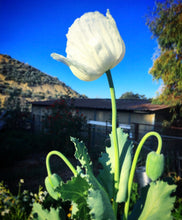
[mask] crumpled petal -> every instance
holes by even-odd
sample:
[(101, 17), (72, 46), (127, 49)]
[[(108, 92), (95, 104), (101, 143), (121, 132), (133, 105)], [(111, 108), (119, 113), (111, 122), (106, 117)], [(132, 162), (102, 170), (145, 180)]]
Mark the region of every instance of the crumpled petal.
[(120, 35), (115, 22), (108, 10), (106, 16), (105, 16), (98, 12), (90, 12), (85, 14), (79, 18), (77, 18), (69, 29), (67, 36), (67, 45), (66, 49), (67, 57), (54, 53), (50, 55), (55, 59), (69, 66), (75, 76), (82, 80), (87, 81), (92, 81), (98, 78), (108, 70), (114, 67), (123, 59), (125, 52), (125, 46), (123, 41)]
[(74, 61), (70, 61), (69, 58), (67, 58), (63, 56), (56, 53), (52, 53), (51, 55), (54, 59), (63, 63), (70, 67), (71, 70), (75, 76), (84, 81), (92, 81), (100, 77), (97, 73), (95, 75), (94, 73), (90, 74), (87, 70), (87, 68), (84, 68), (84, 65), (80, 66), (80, 65), (75, 63)]

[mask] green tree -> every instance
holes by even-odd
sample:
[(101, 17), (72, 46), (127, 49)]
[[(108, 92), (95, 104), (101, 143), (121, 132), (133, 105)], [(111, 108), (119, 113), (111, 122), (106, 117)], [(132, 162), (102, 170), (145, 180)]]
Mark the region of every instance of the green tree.
[(153, 67), (148, 71), (153, 77), (156, 80), (162, 79), (163, 83), (163, 87), (161, 92), (158, 96), (154, 101), (158, 103), (165, 104), (172, 106), (174, 111), (173, 118), (174, 119), (182, 113), (182, 96), (182, 0), (166, 0), (164, 3), (157, 2), (154, 10), (151, 14), (147, 16), (147, 20), (146, 23), (152, 33), (152, 37), (157, 39), (158, 45), (159, 50), (154, 59)]
[(137, 93), (138, 94), (134, 94), (133, 92), (126, 92), (122, 94), (120, 98), (121, 99), (147, 99), (145, 95), (141, 95)]

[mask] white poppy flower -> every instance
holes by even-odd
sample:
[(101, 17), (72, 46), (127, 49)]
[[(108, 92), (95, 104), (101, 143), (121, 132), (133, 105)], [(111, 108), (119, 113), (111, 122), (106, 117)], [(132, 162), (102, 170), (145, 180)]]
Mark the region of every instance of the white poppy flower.
[(95, 80), (105, 73), (107, 70), (111, 69), (117, 65), (123, 58), (125, 53), (125, 45), (120, 35), (115, 22), (110, 13), (108, 9), (106, 15), (106, 16), (98, 12), (92, 12), (86, 13), (82, 16), (74, 21), (72, 25), (69, 29), (67, 36), (67, 45), (66, 49), (67, 57), (65, 57), (56, 53), (52, 53), (51, 56), (55, 59), (67, 65), (71, 70), (75, 76), (82, 80), (87, 81), (91, 81)]

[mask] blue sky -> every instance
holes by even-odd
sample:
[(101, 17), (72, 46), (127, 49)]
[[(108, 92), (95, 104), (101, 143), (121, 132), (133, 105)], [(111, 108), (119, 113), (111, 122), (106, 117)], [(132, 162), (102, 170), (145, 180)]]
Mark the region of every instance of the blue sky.
[(116, 67), (111, 70), (116, 92), (117, 99), (124, 93), (128, 91), (135, 93), (143, 94), (150, 98), (155, 96), (160, 84), (153, 80), (151, 75), (148, 72), (153, 63), (152, 58), (157, 46), (156, 40), (151, 39), (151, 34), (148, 28), (145, 24), (145, 15), (154, 8), (154, 0), (74, 0), (28, 0), (0, 0), (0, 24), (1, 28), (0, 41), (0, 53), (7, 54), (16, 59), (29, 64), (50, 75), (57, 77), (66, 84), (81, 94), (85, 94), (90, 98), (110, 98), (110, 93), (108, 87), (107, 78), (105, 74), (97, 80), (90, 82), (85, 82), (80, 80), (74, 76), (69, 68), (65, 65), (52, 59), (50, 55), (53, 51), (66, 56), (66, 36), (68, 29), (72, 24), (76, 18), (82, 16), (85, 12), (98, 11), (105, 15), (108, 8), (116, 22), (120, 33), (126, 45), (126, 53), (124, 59)]

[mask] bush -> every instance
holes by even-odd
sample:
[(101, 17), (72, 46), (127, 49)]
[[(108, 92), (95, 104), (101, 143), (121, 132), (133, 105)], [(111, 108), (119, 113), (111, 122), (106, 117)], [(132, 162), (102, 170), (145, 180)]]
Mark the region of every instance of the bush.
[(67, 102), (71, 102), (71, 100), (61, 99), (60, 101), (56, 101), (54, 104), (49, 107), (51, 110), (51, 114), (47, 115), (44, 122), (44, 130), (46, 131), (50, 141), (52, 145), (52, 148), (56, 150), (61, 150), (62, 153), (66, 155), (73, 155), (74, 151), (74, 147), (71, 141), (70, 142), (70, 137), (80, 137), (83, 139), (82, 135), (82, 131), (85, 126), (86, 128), (86, 118), (79, 111), (74, 109), (74, 106), (71, 105)]
[(47, 116), (44, 122), (44, 130), (47, 130), (47, 132), (39, 133), (32, 133), (31, 129), (31, 114), (28, 112), (21, 112), (20, 108), (15, 108), (17, 109), (7, 111), (5, 116), (6, 126), (2, 131), (1, 129), (0, 138), (1, 147), (0, 150), (0, 165), (5, 167), (13, 164), (15, 161), (23, 159), (29, 154), (43, 152), (47, 152), (51, 150), (59, 150), (65, 154), (71, 156), (74, 152), (74, 146), (70, 140), (70, 136), (77, 137), (82, 137), (82, 128), (86, 125), (86, 121), (84, 116), (78, 111), (74, 110), (73, 106), (67, 104), (66, 100), (62, 99), (61, 101), (55, 102), (53, 106), (51, 106), (52, 114)]
[(0, 184), (0, 219), (5, 220), (13, 219), (14, 220), (23, 220), (28, 219), (28, 217), (30, 214), (32, 208), (31, 208), (33, 200), (33, 194), (32, 194), (25, 190), (22, 193), (21, 190), (21, 183), (23, 183), (23, 180), (20, 180), (19, 185), (19, 191), (17, 196), (14, 196), (10, 191), (6, 185), (5, 187), (2, 181)]
[(18, 194), (16, 195), (12, 194), (8, 187), (3, 184), (5, 183), (1, 182), (0, 183), (0, 219), (5, 220), (22, 220), (33, 219), (33, 217), (31, 213), (33, 205), (34, 204), (41, 204), (44, 208), (45, 209), (50, 209), (50, 207), (56, 208), (60, 206), (61, 203), (65, 213), (69, 213), (70, 206), (70, 202), (63, 202), (60, 200), (57, 201), (51, 198), (47, 192), (48, 191), (44, 191), (42, 187), (39, 187), (38, 192), (39, 193), (33, 193), (27, 190), (21, 191), (21, 186), (24, 181), (22, 178), (19, 182), (19, 187)]

